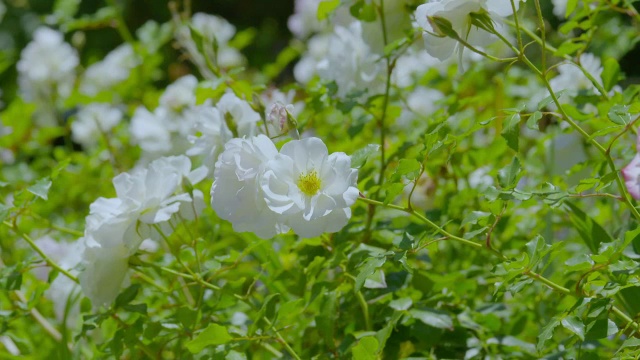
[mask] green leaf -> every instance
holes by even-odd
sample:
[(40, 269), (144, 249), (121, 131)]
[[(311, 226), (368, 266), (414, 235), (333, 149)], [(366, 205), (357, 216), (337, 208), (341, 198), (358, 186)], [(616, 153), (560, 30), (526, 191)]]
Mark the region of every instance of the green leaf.
[(377, 360), (377, 351), (379, 346), (378, 341), (375, 337), (371, 336), (366, 336), (359, 340), (357, 345), (352, 348), (352, 359), (357, 360)]
[(395, 310), (400, 311), (408, 310), (412, 305), (413, 303), (412, 299), (408, 297), (404, 297), (391, 301), (388, 306)]
[(114, 305), (116, 308), (125, 306), (135, 299), (140, 289), (140, 285), (138, 284), (133, 284), (119, 294), (116, 299)]
[(404, 189), (405, 185), (401, 183), (388, 183), (383, 186), (386, 192), (385, 194), (385, 198), (383, 202), (385, 205), (389, 203), (395, 199)]
[(323, 20), (327, 18), (339, 5), (340, 4), (340, 0), (324, 0), (318, 4), (317, 15), (318, 20)]
[(400, 180), (403, 175), (410, 180), (415, 180), (419, 174), (421, 170), (421, 164), (415, 159), (400, 159), (399, 164), (391, 178), (391, 181), (396, 181)]
[(627, 125), (630, 121), (630, 115), (628, 110), (629, 106), (617, 105), (613, 105), (610, 109), (607, 114), (609, 119), (616, 124), (621, 125)]
[(51, 180), (47, 177), (46, 177), (39, 180), (33, 185), (27, 188), (28, 191), (33, 194), (43, 199), (44, 200), (48, 200), (48, 193), (50, 188), (52, 184)]
[(569, 18), (569, 17), (573, 12), (576, 8), (578, 3), (578, 0), (567, 0), (567, 2), (565, 14), (565, 18)]
[(374, 22), (376, 19), (376, 13), (375, 4), (371, 3), (368, 3), (363, 0), (359, 0), (350, 7), (350, 12), (352, 16), (362, 21), (367, 22)]
[(22, 277), (22, 272), (17, 270), (14, 270), (7, 276), (5, 286), (5, 290), (20, 290), (22, 284), (23, 276)]
[(518, 177), (521, 170), (521, 165), (519, 159), (516, 157), (514, 157), (510, 165), (498, 171), (498, 181), (501, 187), (506, 189), (510, 189), (515, 187), (517, 183)]
[(539, 126), (538, 121), (542, 118), (542, 114), (540, 111), (536, 111), (528, 117), (526, 124), (527, 128), (528, 128), (532, 130), (539, 130)]
[(507, 142), (507, 145), (515, 151), (518, 152), (519, 148), (519, 140), (520, 128), (519, 124), (521, 119), (519, 113), (516, 113), (509, 116), (505, 122), (501, 135)]
[[(537, 107), (538, 110), (543, 110), (547, 106), (553, 102), (553, 97), (550, 95), (538, 102)], [(554, 93), (559, 100), (566, 90), (561, 90)]]
[(603, 68), (604, 66), (601, 76), (605, 90), (609, 91), (616, 85), (620, 78), (620, 67), (617, 61), (614, 58), (610, 57), (604, 61)]
[[(480, 223), (480, 220), (485, 219), (487, 219), (492, 216), (492, 214), (488, 212), (476, 211), (471, 211), (471, 212), (467, 214), (464, 218), (461, 223), (461, 228), (468, 224), (475, 224), (473, 225)], [(485, 221), (480, 225), (486, 225), (487, 221)]]
[(134, 312), (139, 313), (145, 315), (147, 314), (147, 304), (143, 303), (139, 303), (141, 304), (128, 304), (123, 306), (123, 310), (124, 309), (130, 312)]
[(201, 332), (192, 340), (186, 343), (186, 346), (189, 351), (194, 354), (200, 353), (202, 350), (208, 346), (215, 345), (220, 345), (225, 344), (232, 340), (233, 338), (228, 332), (227, 328), (218, 324), (212, 323), (205, 330)]
[(559, 319), (553, 318), (548, 324), (543, 327), (538, 336), (538, 341), (536, 347), (538, 351), (542, 351), (546, 342), (553, 337), (553, 333), (555, 329), (560, 323)]
[(336, 314), (337, 300), (337, 291), (328, 291), (323, 296), (319, 315), (315, 317), (318, 330), (322, 336), (326, 343), (332, 343), (334, 340)]
[(53, 13), (59, 20), (70, 19), (74, 17), (78, 11), (81, 1), (82, 0), (56, 0), (53, 9)]
[(380, 149), (380, 144), (369, 144), (364, 147), (354, 152), (351, 156), (351, 168), (358, 168), (362, 167), (371, 156), (378, 153)]
[(419, 309), (413, 309), (409, 310), (410, 315), (415, 318), (428, 325), (436, 328), (443, 329), (453, 330), (453, 321), (451, 317), (446, 313), (440, 310), (425, 308)]
[(0, 222), (4, 221), (8, 216), (12, 207), (4, 204), (0, 204)]
[(547, 245), (543, 237), (538, 235), (526, 244), (529, 261), (528, 267), (532, 268), (537, 265), (537, 264), (551, 249), (551, 245)]
[(581, 342), (585, 340), (585, 326), (581, 319), (576, 316), (569, 316), (561, 320), (562, 326), (580, 338)]
[(252, 324), (249, 330), (249, 334), (254, 334), (257, 329), (259, 325), (263, 323), (263, 318), (265, 317), (273, 323), (275, 319), (276, 315), (276, 306), (279, 301), (281, 297), (279, 293), (274, 293), (276, 294), (271, 294), (266, 297), (256, 317), (256, 321)]
[(365, 260), (359, 268), (359, 272), (356, 278), (354, 291), (359, 291), (365, 283), (366, 279), (370, 276), (387, 261), (385, 256), (380, 256), (378, 257), (370, 257)]
[(597, 253), (602, 242), (609, 242), (613, 241), (612, 237), (608, 234), (604, 228), (571, 202), (565, 202), (570, 211), (570, 218), (574, 226), (587, 246), (588, 246), (592, 253)]
[(580, 42), (574, 42), (574, 39), (569, 39), (561, 44), (557, 49), (554, 55), (558, 57), (563, 57), (566, 55), (571, 55), (581, 49), (585, 46), (585, 44)]

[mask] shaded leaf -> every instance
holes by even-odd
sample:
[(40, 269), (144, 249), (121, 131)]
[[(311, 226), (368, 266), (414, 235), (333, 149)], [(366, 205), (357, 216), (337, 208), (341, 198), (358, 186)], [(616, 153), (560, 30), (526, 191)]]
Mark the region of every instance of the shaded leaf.
[(205, 330), (201, 332), (192, 340), (186, 343), (186, 346), (189, 351), (194, 354), (200, 353), (202, 350), (208, 346), (215, 345), (219, 345), (227, 343), (234, 338), (228, 333), (227, 328), (218, 324), (212, 323)]

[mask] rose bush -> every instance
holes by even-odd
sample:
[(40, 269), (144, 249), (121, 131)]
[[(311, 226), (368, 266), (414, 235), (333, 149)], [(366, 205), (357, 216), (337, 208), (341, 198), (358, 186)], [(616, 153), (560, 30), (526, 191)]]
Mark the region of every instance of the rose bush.
[[(200, 2), (168, 2), (165, 15), (142, 23), (127, 16), (134, 2), (100, 3), (60, 0), (45, 9), (34, 1), (0, 1), (0, 221), (0, 352), (3, 358), (244, 359), (369, 359), (636, 358), (640, 345), (640, 217), (639, 99), (638, 72), (634, 60), (640, 17), (634, 2), (491, 1), (469, 0), (296, 0), (288, 20), (289, 36), (275, 41), (264, 65), (255, 55), (275, 32), (274, 22), (234, 23), (235, 18), (200, 11)], [(120, 37), (100, 44), (92, 36), (103, 30)]]

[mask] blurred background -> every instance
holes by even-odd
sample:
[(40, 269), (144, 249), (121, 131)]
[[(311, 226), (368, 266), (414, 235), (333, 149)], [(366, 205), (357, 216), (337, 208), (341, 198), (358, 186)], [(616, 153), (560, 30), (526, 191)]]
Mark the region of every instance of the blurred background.
[[(15, 65), (19, 58), (21, 49), (30, 41), (32, 32), (40, 25), (45, 24), (57, 28), (57, 24), (66, 23), (70, 18), (91, 20), (91, 25), (83, 24), (83, 30), (66, 32), (64, 26), (60, 29), (66, 33), (66, 40), (80, 50), (81, 62), (85, 66), (100, 59), (124, 41), (113, 24), (113, 20), (98, 21), (100, 10), (115, 4), (120, 10), (129, 29), (132, 34), (150, 19), (162, 24), (171, 21), (170, 5), (177, 7), (180, 11), (201, 12), (222, 16), (235, 26), (238, 32), (245, 30), (247, 35), (252, 38), (251, 43), (242, 50), (248, 61), (248, 67), (259, 68), (273, 61), (279, 52), (288, 45), (291, 35), (287, 27), (287, 19), (293, 12), (294, 0), (210, 0), (176, 1), (152, 0), (126, 0), (120, 1), (98, 0), (0, 0), (0, 88), (2, 92), (1, 102), (7, 104), (16, 96), (17, 84), (17, 74)], [(180, 58), (180, 52), (171, 42), (160, 49), (168, 77), (160, 81), (168, 84), (172, 79), (189, 70), (180, 67), (191, 66)]]

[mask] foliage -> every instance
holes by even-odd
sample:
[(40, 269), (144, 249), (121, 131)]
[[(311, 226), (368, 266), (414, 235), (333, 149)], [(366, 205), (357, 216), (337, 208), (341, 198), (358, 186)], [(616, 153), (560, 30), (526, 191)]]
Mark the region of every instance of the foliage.
[[(640, 182), (634, 166), (640, 106), (638, 80), (624, 68), (624, 56), (634, 51), (640, 18), (633, 1), (504, 2), (499, 12), (480, 0), (452, 0), (476, 7), (468, 13), (433, 9), (420, 1), (360, 0), (298, 1), (289, 26), (295, 37), (264, 66), (250, 56), (262, 35), (257, 26), (239, 30), (222, 18), (191, 14), (186, 2), (169, 2), (170, 19), (153, 19), (135, 29), (115, 0), (87, 15), (81, 1), (57, 0), (51, 13), (39, 19), (12, 1), (0, 2), (0, 19), (13, 24), (21, 17), (61, 31), (80, 65), (58, 83), (40, 82), (30, 94), (21, 83), (32, 68), (21, 69), (23, 45), (0, 49), (0, 76), (18, 71), (9, 81), (0, 113), (0, 310), (0, 354), (5, 358), (85, 359), (90, 358), (268, 359), (273, 358), (434, 359), (635, 358), (640, 344), (639, 213), (634, 195)], [(241, 184), (261, 194), (260, 173), (266, 167), (276, 178), (283, 149), (294, 159), (303, 152), (291, 152), (297, 138), (317, 137), (345, 167), (331, 178), (357, 171), (358, 198), (353, 206), (344, 194), (346, 225), (326, 224), (322, 236), (305, 237), (287, 228), (267, 239), (237, 230), (238, 222), (258, 223), (271, 204), (226, 218), (223, 210), (243, 208), (239, 189), (229, 191), (239, 203), (210, 205), (212, 181)], [(171, 189), (175, 203), (156, 204), (152, 194), (126, 211), (134, 219), (124, 236), (127, 253), (92, 288), (104, 292), (114, 281), (117, 294), (101, 305), (86, 288), (91, 268), (109, 257), (100, 251), (91, 262), (84, 247), (91, 247), (92, 221), (100, 204), (124, 198), (117, 179), (168, 185), (174, 173), (151, 177), (154, 160), (189, 156), (188, 168)], [(272, 138), (270, 161), (249, 178), (233, 178), (240, 154), (225, 163), (217, 157), (234, 142), (247, 145), (259, 132)], [(83, 42), (84, 36), (105, 29), (116, 30), (122, 39), (107, 54)], [(307, 181), (303, 193), (315, 193), (328, 175), (309, 172), (288, 182)], [(113, 116), (109, 121), (88, 117), (81, 111), (96, 103), (107, 104)], [(166, 222), (147, 220), (152, 209), (169, 213)], [(430, 57), (434, 43), (456, 46)], [(193, 204), (191, 219), (178, 209), (179, 203)], [(63, 82), (73, 85), (69, 95), (58, 89)], [(308, 205), (297, 225), (306, 224)], [(31, 60), (54, 63), (54, 56)], [(286, 216), (278, 218), (278, 226), (289, 224)], [(469, 36), (481, 31), (484, 41)]]

